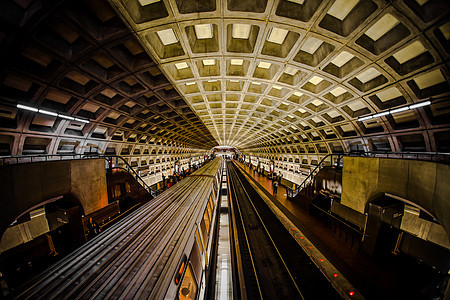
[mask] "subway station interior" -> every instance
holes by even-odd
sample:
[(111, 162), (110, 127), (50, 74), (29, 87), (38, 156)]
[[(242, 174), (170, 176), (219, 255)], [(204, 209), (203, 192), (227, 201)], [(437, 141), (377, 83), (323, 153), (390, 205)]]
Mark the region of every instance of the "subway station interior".
[(416, 299), (449, 299), (450, 249), (450, 3), (442, 0), (15, 0), (1, 0), (0, 13), (0, 299)]

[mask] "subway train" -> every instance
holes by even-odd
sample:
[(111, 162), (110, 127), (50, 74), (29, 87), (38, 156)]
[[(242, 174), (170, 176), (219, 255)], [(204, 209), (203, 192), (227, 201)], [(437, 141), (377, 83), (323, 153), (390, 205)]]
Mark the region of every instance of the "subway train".
[(204, 299), (214, 246), (213, 240), (217, 221), (218, 202), (220, 195), (224, 161), (217, 157), (195, 172), (147, 203), (142, 207), (94, 238), (36, 277), (13, 293), (13, 299), (198, 299)]

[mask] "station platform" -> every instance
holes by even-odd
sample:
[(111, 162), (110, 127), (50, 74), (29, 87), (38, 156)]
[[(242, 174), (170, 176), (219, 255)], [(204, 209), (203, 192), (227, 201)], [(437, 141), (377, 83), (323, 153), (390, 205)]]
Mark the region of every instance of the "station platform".
[[(367, 299), (424, 299), (415, 288), (421, 286), (420, 282), (433, 274), (428, 267), (417, 263), (411, 258), (404, 255), (374, 258), (363, 252), (359, 247), (359, 241), (355, 242), (342, 235), (340, 231), (331, 228), (304, 209), (305, 205), (287, 198), (286, 189), (283, 185), (279, 184), (277, 194), (273, 193), (272, 180), (255, 171), (243, 163), (236, 162), (246, 175), (254, 181), (254, 185), (266, 194), (268, 198), (308, 240), (312, 244), (304, 250), (316, 248), (330, 264), (330, 268), (334, 268), (344, 277)], [(320, 259), (318, 264), (325, 263), (324, 259)]]

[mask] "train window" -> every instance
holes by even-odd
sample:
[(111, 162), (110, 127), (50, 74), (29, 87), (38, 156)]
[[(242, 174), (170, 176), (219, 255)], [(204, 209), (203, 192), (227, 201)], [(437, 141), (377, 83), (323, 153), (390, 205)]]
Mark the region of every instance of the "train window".
[(197, 227), (196, 233), (196, 237), (200, 247), (201, 252), (203, 255), (204, 249), (203, 251), (203, 246), (200, 236), (198, 228)]
[(197, 279), (201, 278), (202, 270), (203, 270), (201, 262), (201, 255), (199, 251), (199, 247), (197, 241), (194, 241), (194, 242), (190, 255), (189, 259), (191, 266), (192, 264), (193, 271)]
[(200, 227), (201, 231), (204, 244), (206, 246), (208, 242), (208, 235), (207, 228), (205, 223), (205, 219), (203, 218), (200, 224)]
[(207, 209), (210, 220), (212, 220), (212, 206), (211, 202), (208, 202), (207, 207)]
[(216, 197), (216, 189), (213, 189), (212, 192), (211, 196), (212, 196), (214, 200)]
[(187, 260), (187, 259), (186, 255), (184, 255), (179, 267), (176, 274), (175, 279), (175, 284), (177, 285), (179, 284), (184, 271), (186, 266)]
[(204, 213), (203, 220), (204, 221), (206, 230), (206, 234), (208, 235), (210, 230), (210, 218), (208, 214), (208, 210), (206, 209)]
[(192, 268), (193, 267), (189, 264), (188, 264), (182, 283), (180, 287), (178, 295), (178, 299), (183, 300), (191, 300), (196, 299), (197, 292), (198, 288), (197, 282), (196, 282)]

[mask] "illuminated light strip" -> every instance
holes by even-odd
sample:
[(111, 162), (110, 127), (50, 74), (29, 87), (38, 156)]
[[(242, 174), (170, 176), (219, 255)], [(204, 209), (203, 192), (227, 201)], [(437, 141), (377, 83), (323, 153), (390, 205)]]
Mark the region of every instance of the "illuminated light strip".
[(409, 109), (413, 109), (429, 105), (431, 104), (431, 101), (426, 101), (424, 102), (423, 102), (412, 105), (409, 106)]
[(31, 107), (19, 104), (17, 104), (17, 108), (18, 108), (31, 111), (36, 112), (38, 112), (38, 109)]
[(38, 112), (40, 113), (49, 115), (54, 116), (58, 116), (58, 114), (54, 112), (49, 111), (41, 109), (39, 109)]
[(391, 115), (392, 114), (400, 112), (409, 110), (411, 108), (407, 106), (405, 107), (399, 108), (392, 110), (390, 110)]
[(373, 116), (371, 115), (369, 116), (363, 117), (358, 119), (358, 121), (363, 121), (368, 120), (373, 118)]
[(52, 116), (54, 116), (70, 120), (85, 123), (90, 123), (90, 121), (89, 120), (77, 118), (65, 115), (64, 115), (54, 112), (42, 109), (39, 109), (32, 107), (20, 104), (17, 104), (17, 108), (34, 112), (36, 112)]
[(387, 112), (376, 113), (378, 114), (373, 115), (373, 118), (375, 118), (387, 115), (389, 114), (389, 111), (385, 111)]
[(70, 120), (75, 120), (75, 118), (73, 117), (68, 116), (64, 115), (58, 114), (59, 117)]
[(84, 119), (75, 118), (75, 121), (77, 121), (85, 123), (89, 123), (89, 121)]
[(408, 106), (403, 107), (391, 110), (384, 112), (379, 113), (372, 115), (367, 116), (358, 118), (358, 121), (362, 122), (363, 121), (383, 116), (390, 114), (393, 114), (417, 108), (426, 106), (431, 104), (431, 101), (426, 101), (419, 103)]

